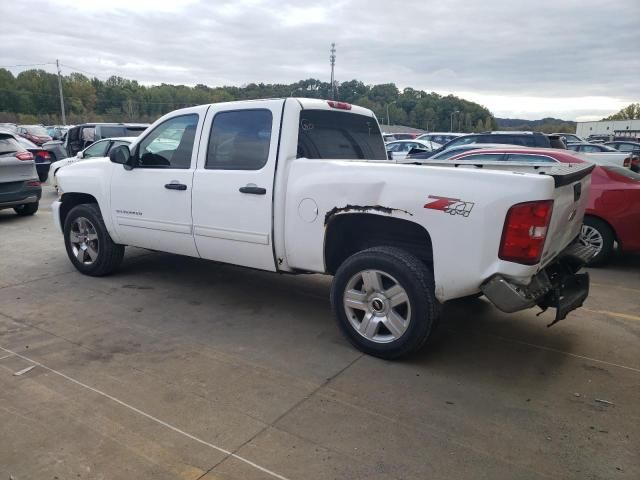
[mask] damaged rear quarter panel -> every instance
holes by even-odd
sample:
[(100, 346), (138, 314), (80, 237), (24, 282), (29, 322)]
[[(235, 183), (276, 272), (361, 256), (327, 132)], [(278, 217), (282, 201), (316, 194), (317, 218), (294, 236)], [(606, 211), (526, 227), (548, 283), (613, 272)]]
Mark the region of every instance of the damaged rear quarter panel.
[[(497, 254), (506, 211), (513, 204), (530, 200), (543, 192), (546, 180), (541, 176), (516, 176), (507, 172), (471, 170), (396, 164), (382, 161), (311, 160), (302, 158), (290, 160), (284, 216), (284, 236), (287, 261), (292, 268), (317, 272), (324, 272), (324, 247), (325, 229), (331, 218), (337, 215), (363, 213), (395, 217), (414, 222), (426, 229), (432, 240), (437, 297), (442, 301), (478, 291), (480, 283), (499, 268)], [(450, 214), (444, 211), (424, 208), (430, 195), (460, 199), (475, 204), (468, 216)], [(303, 199), (311, 199), (318, 205), (318, 214), (314, 221), (305, 221), (297, 210)], [(527, 275), (521, 266), (516, 266), (512, 274)]]

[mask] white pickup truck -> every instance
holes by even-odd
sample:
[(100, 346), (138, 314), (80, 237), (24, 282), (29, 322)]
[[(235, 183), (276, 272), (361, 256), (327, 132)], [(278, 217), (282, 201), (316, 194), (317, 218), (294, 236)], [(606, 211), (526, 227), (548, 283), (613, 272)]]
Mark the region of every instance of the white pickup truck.
[(276, 272), (333, 274), (331, 303), (340, 328), (354, 345), (367, 353), (388, 359), (414, 352), (423, 345), (438, 322), (441, 302), (481, 293), (503, 311), (511, 312), (535, 306), (556, 308), (556, 322), (581, 305), (588, 294), (588, 274), (576, 273), (591, 253), (576, 244), (587, 202), (591, 164), (546, 167), (544, 175), (537, 168), (526, 171), (461, 169), (433, 166), (397, 164), (388, 161), (378, 123), (372, 111), (341, 102), (290, 98), (213, 104), (179, 110), (163, 116), (129, 146), (115, 147), (109, 158), (91, 159), (63, 168), (58, 174), (60, 199), (52, 205), (54, 220), (63, 233), (68, 257), (83, 274), (98, 276), (112, 272), (122, 261), (125, 244)]

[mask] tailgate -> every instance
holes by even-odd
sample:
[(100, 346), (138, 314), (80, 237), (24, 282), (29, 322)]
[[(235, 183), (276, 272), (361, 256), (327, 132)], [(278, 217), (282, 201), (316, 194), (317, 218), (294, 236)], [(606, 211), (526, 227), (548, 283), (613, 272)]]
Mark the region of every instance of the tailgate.
[(591, 178), (590, 173), (596, 166), (588, 164), (575, 164), (561, 167), (555, 167), (546, 171), (545, 174), (553, 177), (555, 185), (553, 210), (540, 265), (544, 266), (552, 260), (563, 250), (579, 235), (588, 200)]

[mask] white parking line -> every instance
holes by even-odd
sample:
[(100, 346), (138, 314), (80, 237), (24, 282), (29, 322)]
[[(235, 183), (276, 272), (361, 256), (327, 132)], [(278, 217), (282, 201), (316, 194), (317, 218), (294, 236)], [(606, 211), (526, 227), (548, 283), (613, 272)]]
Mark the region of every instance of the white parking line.
[(272, 471), (230, 451), (210, 443), (180, 429), (117, 398), (102, 391), (92, 387), (61, 372), (46, 366), (41, 363), (1, 346), (0, 349), (9, 354), (4, 358), (14, 355), (22, 359), (42, 368), (71, 382), (106, 398), (167, 428), (192, 440), (247, 464), (271, 476), (280, 480), (289, 480), (288, 478)]

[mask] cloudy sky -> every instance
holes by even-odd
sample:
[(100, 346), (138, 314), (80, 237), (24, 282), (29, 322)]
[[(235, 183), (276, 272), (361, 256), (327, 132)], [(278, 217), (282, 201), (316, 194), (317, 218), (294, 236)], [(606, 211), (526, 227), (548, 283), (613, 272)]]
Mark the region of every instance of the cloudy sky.
[[(487, 106), (497, 116), (535, 119), (547, 116), (583, 120), (600, 118), (640, 99), (640, 0), (468, 0), (408, 1), (376, 0), (328, 0), (312, 2), (303, 0), (171, 0), (109, 0), (97, 1), (63, 0), (24, 0), (4, 5), (1, 37), (0, 66), (50, 63), (59, 57), (65, 74), (77, 70), (103, 78), (116, 74), (148, 84), (167, 83), (222, 85), (240, 85), (252, 82), (287, 83), (311, 77), (329, 81), (329, 46), (332, 41), (337, 44), (336, 78), (341, 81), (356, 78), (370, 84), (392, 82), (399, 86), (459, 95)], [(26, 67), (11, 67), (15, 74)], [(44, 65), (47, 70), (54, 71), (53, 65)]]

